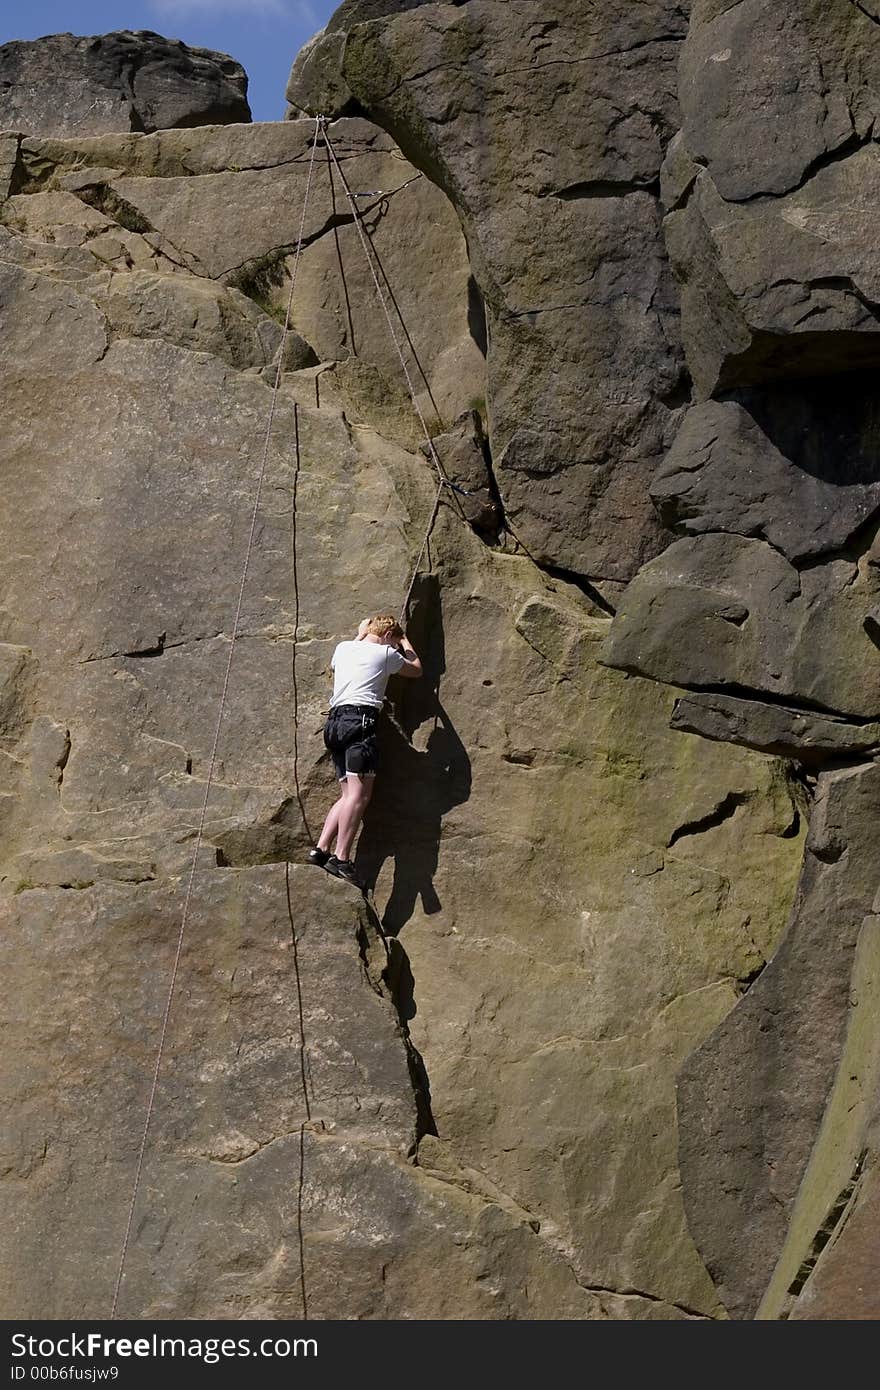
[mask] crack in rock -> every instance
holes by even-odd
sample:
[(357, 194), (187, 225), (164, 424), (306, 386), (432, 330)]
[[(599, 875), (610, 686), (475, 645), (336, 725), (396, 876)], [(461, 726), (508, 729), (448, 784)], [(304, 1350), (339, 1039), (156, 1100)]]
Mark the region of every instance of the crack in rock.
[(667, 848), (670, 848), (682, 838), (701, 834), (720, 825), (733, 817), (738, 809), (753, 800), (755, 793), (749, 790), (748, 792), (730, 792), (721, 799), (710, 812), (691, 821), (685, 822), (675, 829), (667, 842)]

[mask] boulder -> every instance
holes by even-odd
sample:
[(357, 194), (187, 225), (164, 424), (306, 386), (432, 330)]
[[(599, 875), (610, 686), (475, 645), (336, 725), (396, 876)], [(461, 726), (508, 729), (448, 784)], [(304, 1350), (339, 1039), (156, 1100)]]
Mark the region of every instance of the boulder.
[(676, 699), (670, 724), (671, 728), (696, 734), (713, 741), (733, 743), (775, 756), (792, 758), (805, 765), (813, 765), (844, 757), (869, 753), (880, 747), (880, 722), (849, 723), (810, 711), (717, 693), (702, 693)]
[(870, 7), (845, 0), (740, 0), (732, 4), (698, 0), (679, 62), (682, 133), (670, 150), (663, 178), (667, 246), (682, 293), (682, 332), (690, 370), (699, 395), (708, 396), (740, 384), (876, 366), (878, 360), (877, 305), (880, 301), (872, 239), (879, 156), (873, 138), (880, 102), (876, 78), (880, 49), (880, 29)]
[(838, 383), (820, 381), (738, 393), (736, 398), (700, 403), (687, 412), (683, 424), (651, 485), (650, 493), (666, 526), (688, 534), (719, 532), (764, 539), (794, 563), (840, 549), (880, 510), (880, 455), (875, 426), (874, 378), (857, 374)]
[(876, 307), (880, 299), (880, 283), (871, 247), (874, 205), (880, 183), (880, 149), (869, 143), (842, 159), (817, 168), (797, 189), (784, 196), (759, 196), (742, 204), (725, 202), (707, 170), (700, 170), (685, 204), (670, 213), (664, 223), (671, 263), (681, 286), (682, 330), (688, 362), (698, 394), (704, 397), (736, 386), (796, 376), (812, 376), (877, 366), (880, 352)]
[(625, 581), (664, 541), (646, 499), (647, 482), (659, 462), (682, 395), (676, 300), (660, 238), (657, 179), (666, 143), (676, 129), (675, 64), (685, 25), (681, 6), (660, 0), (609, 16), (597, 6), (557, 0), (537, 18), (526, 0), (500, 5), (476, 0), (467, 5), (383, 6), (345, 6), (295, 65), (287, 95), (298, 110), (335, 113), (357, 107), (390, 132), (414, 164), (448, 193), (463, 223), (474, 277), (488, 322), (489, 432), (494, 471), (508, 523), (535, 558), (597, 580)]
[(866, 721), (880, 716), (880, 697), (876, 684), (876, 644), (865, 628), (865, 615), (876, 605), (877, 569), (863, 560), (839, 558), (799, 571), (767, 542), (716, 532), (677, 541), (642, 570), (623, 595), (602, 656), (609, 665), (676, 685), (774, 697), (799, 706)]
[(252, 118), (247, 101), (247, 77), (241, 65), (225, 54), (189, 46), (146, 30), (117, 32), (95, 37), (81, 37), (66, 33), (27, 41), (14, 41), (0, 46), (0, 128), (47, 136), (85, 135), (118, 131), (151, 131), (164, 128), (247, 122)]
[(681, 54), (679, 90), (685, 144), (709, 173), (722, 199), (741, 203), (760, 195), (783, 195), (798, 187), (809, 172), (871, 135), (877, 112), (876, 66), (880, 55), (880, 35), (872, 5), (836, 0), (694, 0), (688, 37)]
[[(493, 495), (493, 481), (487, 461), (487, 445), (480, 415), (477, 411), (467, 411), (455, 423), (453, 429), (432, 439), (433, 453), (439, 459), (445, 475), (454, 490), (456, 502), (463, 514), (479, 533), (496, 536), (504, 522), (501, 510)], [(420, 450), (426, 457), (432, 458), (427, 443), (423, 443)]]

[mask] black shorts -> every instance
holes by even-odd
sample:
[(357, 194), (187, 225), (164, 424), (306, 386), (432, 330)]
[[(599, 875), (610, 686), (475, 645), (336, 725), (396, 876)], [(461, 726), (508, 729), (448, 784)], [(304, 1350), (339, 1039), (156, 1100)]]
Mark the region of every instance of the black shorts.
[(378, 770), (379, 763), (377, 741), (375, 732), (380, 710), (367, 706), (343, 705), (331, 710), (324, 729), (324, 743), (332, 756), (338, 780), (344, 780), (347, 774), (374, 775)]

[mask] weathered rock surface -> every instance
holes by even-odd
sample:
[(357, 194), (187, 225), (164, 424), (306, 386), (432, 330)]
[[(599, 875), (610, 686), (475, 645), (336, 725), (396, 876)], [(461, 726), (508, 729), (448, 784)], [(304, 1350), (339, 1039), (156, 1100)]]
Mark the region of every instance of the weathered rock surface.
[[(523, 1213), (457, 1183), (454, 1173), (438, 1181), (405, 1160), (415, 1142), (417, 1118), (406, 1045), (380, 974), (384, 953), (373, 914), (342, 886), (330, 885), (308, 868), (274, 867), (202, 873), (183, 960), (187, 1004), (175, 1012), (138, 1230), (121, 1295), (121, 1315), (209, 1317), (401, 1317), (430, 1306), (435, 1316), (514, 1317), (526, 1312), (523, 1285), (533, 1286), (544, 1317), (602, 1317), (600, 1301), (574, 1285), (561, 1257), (552, 1258)], [(123, 1208), (143, 1123), (144, 1094), (181, 906), (183, 884), (169, 881), (139, 890), (115, 885), (78, 893), (36, 890), (20, 894), (4, 935), (5, 950), (30, 954), (34, 972), (8, 1005), (30, 1043), (6, 1071), (15, 1104), (6, 1221), (21, 1262), (16, 1280), (4, 1283), (4, 1305), (30, 1317), (49, 1306), (73, 1318), (100, 1315), (116, 1274)], [(430, 1244), (446, 1274), (445, 1290), (428, 1285), (421, 1250)], [(63, 983), (61, 1002), (44, 989), (46, 977)], [(84, 1258), (94, 1274), (83, 1280)]]
[[(687, 6), (655, 0), (608, 15), (598, 5), (348, 0), (296, 62), (288, 95), (296, 109), (339, 116), (328, 131), (359, 202), (428, 424), (460, 494), (445, 495), (412, 594), (408, 623), (429, 679), (393, 692), (380, 781), (357, 853), (377, 914), (309, 868), (290, 870), (333, 793), (320, 735), (329, 649), (363, 612), (401, 602), (435, 488), (343, 190), (320, 157), (211, 801), (184, 968), (123, 1297), (140, 1314), (311, 1317), (873, 1317), (880, 1054), (876, 861), (879, 596), (875, 219), (878, 28), (873, 4), (696, 0), (686, 42)], [(164, 987), (180, 906), (202, 799), (259, 450), (316, 130), (305, 118), (263, 127), (0, 137), (0, 263), (6, 528), (0, 548), (0, 873), (14, 1020), (7, 1199), (33, 1271), (4, 1273), (9, 1314), (95, 1315), (109, 1292)], [(67, 1261), (71, 1247), (89, 1253), (90, 1282)], [(113, 1066), (124, 1076), (125, 1111), (105, 1080)], [(95, 1162), (93, 1132), (115, 1136)]]
[(676, 703), (672, 727), (794, 759), (809, 796), (819, 770), (805, 863), (790, 927), (771, 962), (713, 1038), (684, 1064), (678, 1095), (683, 1185), (689, 1224), (726, 1307), (735, 1317), (870, 1317), (876, 1241), (876, 1106), (880, 1080), (874, 919), (876, 882), (877, 599), (875, 366), (878, 362), (875, 187), (880, 35), (875, 4), (696, 0), (678, 71), (683, 130), (670, 142), (661, 176), (666, 243), (681, 293), (683, 343), (697, 397), (650, 489), (665, 522), (685, 536), (644, 567), (621, 598), (604, 654), (611, 665), (697, 691)]
[(703, 536), (678, 540), (642, 570), (623, 596), (602, 657), (608, 664), (680, 686), (724, 688), (735, 694), (745, 691), (780, 697), (786, 702), (867, 720), (880, 716), (880, 691), (876, 683), (877, 645), (865, 628), (865, 617), (876, 604), (880, 576), (875, 565), (866, 562), (866, 553), (798, 570), (766, 542), (715, 532)]
[[(575, 585), (545, 575), (527, 555), (484, 544), (449, 498), (443, 502), (409, 624), (430, 676), (395, 694), (382, 776), (358, 853), (385, 932), (345, 889), (307, 867), (291, 871), (294, 954), (283, 863), (308, 843), (294, 795), (294, 768), (311, 828), (328, 808), (333, 780), (320, 739), (328, 653), (362, 613), (400, 603), (434, 498), (433, 470), (404, 434), (395, 397), (355, 386), (384, 369), (375, 332), (363, 354), (284, 374), (179, 984), (122, 1305), (129, 1316), (299, 1316), (305, 1283), (311, 1317), (719, 1317), (723, 1313), (685, 1224), (677, 1169), (674, 1084), (679, 1065), (723, 1019), (772, 953), (787, 912), (799, 856), (798, 814), (779, 764), (668, 731), (671, 695), (595, 663), (609, 621)], [(281, 126), (21, 142), (22, 182), (2, 218), (4, 479), (0, 653), (0, 859), (13, 1036), (23, 1039), (8, 1070), (12, 1124), (5, 1195), (21, 1235), (3, 1278), (10, 1315), (100, 1316), (109, 1304), (179, 914), (205, 782), (269, 397), (262, 354), (273, 351), (273, 317), (246, 310), (206, 248), (222, 245), (210, 180), (222, 180), (229, 229), (251, 257), (289, 246), (284, 220), (304, 186), (311, 122)], [(427, 313), (420, 245), (403, 235), (397, 251), (418, 357), (439, 373), (468, 333), (467, 263), (459, 230), (439, 200), (435, 230), (448, 298)], [(303, 307), (316, 303), (323, 242), (336, 251), (326, 208), (303, 266)], [(279, 204), (261, 227), (239, 228), (257, 176)], [(310, 1115), (301, 1085), (296, 967), (301, 975)], [(388, 147), (351, 158), (366, 187), (378, 161), (399, 160)], [(405, 191), (389, 201), (386, 230), (406, 229)], [(411, 1069), (398, 1011), (424, 1061)], [(316, 318), (294, 313), (296, 328), (312, 343)], [(380, 143), (361, 120), (339, 130)], [(450, 402), (474, 386), (450, 373)], [(298, 587), (294, 593), (290, 542), (296, 523)]]
[(874, 6), (849, 0), (695, 0), (691, 7), (691, 26), (681, 60), (679, 89), (685, 140), (693, 155), (707, 168), (723, 199), (742, 202), (763, 194), (782, 195), (796, 189), (814, 167), (871, 135), (877, 111), (877, 63), (880, 58), (880, 38)]
[(742, 1001), (711, 1038), (688, 1059), (679, 1077), (681, 1167), (688, 1221), (725, 1304), (735, 1316), (754, 1316), (782, 1248), (795, 1201), (828, 1102), (844, 1043), (854, 953), (860, 929), (877, 893), (876, 828), (880, 797), (880, 769), (874, 762), (820, 775), (792, 921), (780, 948)]
[(664, 180), (667, 246), (682, 290), (682, 332), (693, 380), (702, 396), (735, 385), (794, 375), (830, 373), (878, 363), (878, 289), (873, 240), (879, 153), (873, 139), (880, 102), (877, 80), (880, 37), (876, 16), (851, 0), (745, 0), (720, 6), (710, 0), (695, 5), (679, 72), (684, 131)]
[(868, 753), (880, 747), (880, 723), (853, 724), (809, 711), (716, 693), (702, 693), (676, 700), (670, 724), (674, 729), (697, 734), (712, 741), (739, 744), (773, 756), (794, 758), (804, 764), (812, 764), (850, 755)]
[(875, 378), (857, 374), (850, 381), (810, 383), (809, 389), (788, 385), (772, 391), (743, 391), (737, 398), (702, 403), (690, 409), (649, 490), (663, 521), (672, 529), (685, 533), (720, 532), (765, 539), (792, 562), (840, 549), (880, 510), (880, 451), (876, 426)]
[[(170, 320), (201, 304), (197, 316), (222, 320), (204, 346), (245, 335), (245, 346), (228, 342), (221, 355), (238, 367), (261, 359), (250, 343), (253, 313), (241, 324), (243, 293), (263, 312), (260, 343), (283, 322), (315, 136), (314, 121), (192, 131), (159, 131), (147, 140), (112, 135), (72, 141), (23, 140), (18, 154), (23, 193), (8, 200), (3, 218), (9, 228), (58, 243), (62, 222), (64, 244), (84, 246), (101, 269), (185, 273), (191, 278), (165, 291), (163, 336), (184, 346), (197, 346), (197, 335), (172, 331)], [(352, 188), (377, 194), (358, 202), (379, 264), (394, 297), (389, 303), (398, 337), (409, 353), (416, 325), (430, 326), (409, 364), (421, 408), (432, 430), (449, 424), (475, 401), (485, 409), (485, 345), (474, 336), (467, 255), (456, 219), (443, 195), (404, 161), (388, 137), (362, 120), (337, 122), (329, 132)], [(343, 395), (351, 396), (360, 414), (370, 416), (404, 444), (415, 444), (421, 437), (344, 190), (328, 172), (326, 151), (320, 146), (316, 156), (293, 324), (304, 346), (291, 370), (318, 361), (341, 364), (334, 371)], [(160, 304), (124, 275), (112, 288), (128, 301), (121, 312), (156, 319)], [(414, 254), (423, 258), (419, 278), (410, 272)], [(220, 285), (241, 292), (224, 300)]]
[(681, 383), (676, 302), (660, 237), (656, 184), (666, 143), (676, 127), (675, 63), (687, 16), (676, 0), (659, 0), (610, 15), (598, 5), (556, 0), (538, 14), (527, 0), (502, 5), (474, 0), (466, 4), (345, 6), (295, 66), (287, 96), (300, 111), (350, 112), (353, 102), (392, 134), (409, 158), (447, 192), (461, 218), (489, 329), (489, 430), (495, 475), (508, 520), (535, 557), (594, 578), (624, 580), (663, 543), (645, 494), (675, 418)]
[(880, 1029), (876, 1028), (880, 998), (880, 920), (872, 913), (860, 927), (850, 982), (847, 1030), (834, 1085), (810, 1159), (793, 1208), (784, 1246), (758, 1312), (758, 1318), (864, 1318), (876, 1308), (876, 1248), (877, 1117), (880, 1094)]
[(685, 206), (670, 213), (665, 222), (667, 247), (681, 288), (682, 331), (688, 362), (698, 394), (705, 396), (722, 389), (795, 375), (816, 375), (875, 366), (880, 358), (877, 308), (880, 298), (876, 266), (870, 249), (874, 207), (880, 182), (880, 153), (873, 143), (817, 171), (799, 189), (783, 197), (758, 197), (745, 203), (725, 203), (705, 169), (698, 173)]
[(140, 131), (250, 121), (251, 113), (246, 99), (247, 79), (243, 67), (227, 55), (186, 45), (148, 31), (121, 31), (96, 37), (60, 34), (29, 41), (14, 41), (0, 46), (0, 125), (1, 129), (53, 136), (86, 135), (104, 131)]

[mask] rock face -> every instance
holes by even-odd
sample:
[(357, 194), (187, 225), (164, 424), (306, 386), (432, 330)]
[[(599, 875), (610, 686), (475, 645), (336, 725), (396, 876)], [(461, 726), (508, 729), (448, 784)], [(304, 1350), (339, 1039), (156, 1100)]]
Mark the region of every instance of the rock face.
[[(4, 527), (0, 549), (0, 879), (11, 1020), (3, 1197), (27, 1259), (2, 1264), (5, 1316), (93, 1317), (107, 1312), (209, 762), (306, 184), (314, 188), (205, 829), (120, 1308), (128, 1316), (500, 1318), (875, 1317), (880, 968), (876, 857), (880, 575), (873, 188), (877, 25), (872, 4), (708, 0), (623, 7), (348, 0), (293, 66), (290, 121), (271, 126), (0, 136)], [(420, 555), (406, 617), (427, 677), (391, 692), (381, 775), (357, 851), (369, 900), (298, 863), (335, 790), (320, 737), (329, 651), (365, 612), (400, 606)], [(436, 487), (340, 178), (329, 176), (316, 110), (357, 199), (422, 411), (451, 481), (425, 540)]]
[(111, 131), (152, 131), (163, 128), (250, 121), (245, 70), (226, 54), (191, 47), (148, 31), (122, 31), (96, 37), (79, 37), (68, 33), (27, 41), (16, 41), (0, 46), (0, 128), (50, 136), (83, 135)]
[(696, 3), (681, 65), (682, 149), (676, 152), (666, 239), (682, 285), (682, 327), (694, 380), (702, 394), (740, 383), (876, 364), (878, 348), (872, 212), (878, 155), (871, 138), (877, 108), (876, 71), (880, 48), (880, 29), (870, 7), (845, 1), (772, 4), (769, 0), (745, 0), (726, 6)]
[[(430, 513), (435, 486), (377, 320), (356, 234), (323, 170), (314, 191), (294, 312), (295, 354), (283, 375), (209, 810), (119, 1311), (128, 1316), (300, 1316), (388, 1318), (675, 1318), (724, 1316), (685, 1222), (676, 1154), (675, 1075), (769, 960), (787, 910), (801, 851), (796, 793), (777, 762), (670, 731), (671, 695), (596, 663), (610, 618), (577, 584), (545, 573), (515, 543), (445, 496), (413, 594), (409, 627), (430, 675), (395, 693), (384, 737), (385, 768), (359, 848), (359, 865), (375, 888), (373, 907), (298, 860), (331, 800), (333, 779), (320, 738), (329, 651), (364, 612), (400, 604)], [(229, 644), (297, 222), (306, 185), (313, 121), (59, 139), (11, 136), (14, 188), (1, 207), (3, 441), (0, 853), (11, 1036), (4, 1200), (17, 1236), (3, 1274), (3, 1311), (93, 1318), (109, 1308)], [(361, 118), (344, 118), (329, 131), (355, 189), (388, 189), (369, 222), (444, 430), (436, 439), (454, 481), (494, 499), (482, 432), (483, 355), (463, 235), (443, 194), (406, 164), (387, 136)]]
[[(408, 1308), (431, 1307), (436, 1317), (533, 1315), (519, 1281), (534, 1285), (543, 1317), (601, 1317), (599, 1301), (573, 1284), (562, 1258), (550, 1259), (525, 1214), (456, 1182), (454, 1174), (431, 1176), (403, 1160), (417, 1138), (417, 1115), (406, 1044), (381, 974), (385, 954), (375, 915), (353, 895), (300, 866), (288, 872), (281, 864), (241, 870), (205, 869), (185, 954), (186, 1004), (177, 1014), (168, 1078), (156, 1111), (149, 1187), (120, 1302), (120, 1316), (393, 1318)], [(161, 1006), (181, 907), (180, 879), (133, 887), (110, 882), (74, 893), (42, 888), (20, 894), (8, 923), (7, 949), (32, 955), (32, 987), (19, 994), (11, 1009), (31, 1042), (11, 1070), (17, 1142), (8, 1187), (31, 1195), (9, 1211), (9, 1228), (29, 1272), (4, 1287), (4, 1304), (33, 1312), (48, 1306), (89, 1318), (105, 1301), (119, 1242), (119, 1197), (128, 1190), (143, 1119), (143, 1083), (155, 1047), (155, 1012)], [(62, 978), (67, 1037), (41, 980)], [(421, 1253), (430, 1245), (444, 1273), (446, 1292), (431, 1285)], [(106, 1097), (112, 1088), (117, 1096), (112, 1128)], [(83, 1281), (84, 1256), (98, 1277)], [(303, 1037), (308, 1063), (299, 1065)], [(133, 992), (134, 961), (141, 987)]]
[(752, 1315), (768, 1285), (787, 1232), (792, 1210), (821, 1123), (844, 1045), (855, 949), (861, 926), (873, 903), (877, 881), (875, 843), (880, 774), (875, 764), (820, 774), (806, 847), (805, 861), (791, 922), (778, 952), (739, 1006), (683, 1068), (678, 1089), (682, 1114), (681, 1165), (690, 1227), (700, 1247), (713, 1253), (710, 1267), (725, 1306), (735, 1315)]
[(661, 238), (658, 178), (666, 143), (676, 129), (675, 60), (686, 26), (685, 8), (675, 0), (652, 0), (612, 16), (599, 4), (560, 0), (538, 10), (531, 0), (471, 0), (466, 5), (346, 4), (295, 64), (287, 96), (298, 111), (338, 113), (364, 109), (393, 135), (409, 158), (447, 192), (460, 216), (488, 323), (489, 429), (495, 476), (509, 523), (535, 558), (598, 580), (623, 581), (663, 543), (646, 492), (676, 418), (681, 386), (677, 307)]
[(871, 380), (858, 373), (851, 380), (811, 382), (809, 391), (788, 384), (772, 391), (745, 391), (725, 399), (704, 402), (690, 409), (649, 491), (669, 529), (691, 534), (718, 532), (763, 539), (794, 563), (842, 549), (880, 509), (880, 457), (876, 441), (876, 409)]
[(876, 1306), (876, 1116), (880, 1093), (876, 999), (876, 901), (877, 593), (878, 439), (873, 367), (877, 360), (876, 228), (870, 206), (876, 175), (878, 16), (868, 4), (695, 3), (679, 68), (683, 129), (670, 146), (662, 176), (667, 246), (682, 295), (682, 335), (697, 397), (650, 489), (661, 515), (681, 538), (640, 571), (621, 601), (603, 656), (612, 665), (695, 691), (675, 705), (673, 727), (791, 758), (813, 799), (805, 859), (789, 928), (774, 958), (742, 1002), (683, 1067), (678, 1092), (683, 1186), (689, 1224), (728, 1311), (741, 1317), (870, 1317)]

